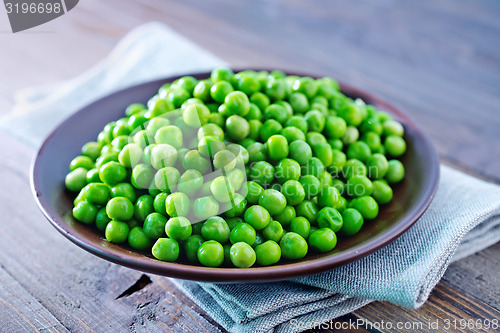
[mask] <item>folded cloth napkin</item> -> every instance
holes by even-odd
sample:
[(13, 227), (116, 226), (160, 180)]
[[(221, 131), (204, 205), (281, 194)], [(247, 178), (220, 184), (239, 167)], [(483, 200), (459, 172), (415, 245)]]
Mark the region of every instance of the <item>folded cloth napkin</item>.
[[(188, 295), (227, 330), (234, 332), (296, 332), (346, 314), (374, 300), (384, 300), (410, 308), (416, 308), (423, 304), (451, 261), (460, 259), (500, 241), (500, 187), (469, 176), (442, 165), (440, 184), (434, 200), (423, 216), (403, 235), (387, 246), (360, 260), (326, 272), (289, 281), (260, 284), (225, 284), (201, 283), (173, 279), (176, 285)], [(15, 112), (0, 119), (0, 127), (32, 145), (40, 144), (44, 136), (61, 120), (82, 106), (107, 93), (127, 85), (163, 76), (208, 69), (225, 63), (163, 25), (156, 23), (150, 23), (136, 29), (127, 35), (104, 61), (89, 71), (70, 81), (43, 88), (35, 88), (19, 93)]]

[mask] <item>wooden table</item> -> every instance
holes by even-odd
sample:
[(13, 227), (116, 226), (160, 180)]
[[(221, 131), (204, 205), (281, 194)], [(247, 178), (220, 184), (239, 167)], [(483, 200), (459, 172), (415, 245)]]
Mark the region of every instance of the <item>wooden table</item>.
[[(24, 33), (11, 34), (5, 16), (0, 17), (0, 115), (8, 113), (13, 104), (13, 92), (26, 86), (45, 84), (71, 78), (93, 65), (108, 53), (121, 37), (133, 27), (152, 20), (162, 21), (218, 56), (237, 66), (265, 66), (321, 72), (384, 97), (410, 114), (431, 136), (438, 149), (443, 162), (496, 182), (500, 182), (500, 3), (492, 0), (449, 0), (409, 2), (383, 1), (299, 1), (295, 0), (255, 1), (156, 1), (85, 0), (68, 14), (54, 21)], [(135, 271), (106, 262), (76, 247), (50, 227), (36, 206), (29, 188), (29, 166), (35, 150), (0, 132), (2, 159), (0, 170), (2, 176), (0, 256), (0, 331), (5, 332), (93, 332), (126, 331), (211, 332), (222, 329), (167, 279)], [(421, 323), (426, 327), (431, 322), (440, 321), (439, 332), (461, 330), (445, 329), (443, 320), (500, 319), (500, 244), (451, 265), (429, 299), (421, 309), (414, 311), (378, 301), (337, 320), (346, 322), (359, 319), (375, 323), (383, 321), (409, 323), (406, 328), (391, 331), (411, 332)], [(380, 332), (367, 326), (359, 332)]]

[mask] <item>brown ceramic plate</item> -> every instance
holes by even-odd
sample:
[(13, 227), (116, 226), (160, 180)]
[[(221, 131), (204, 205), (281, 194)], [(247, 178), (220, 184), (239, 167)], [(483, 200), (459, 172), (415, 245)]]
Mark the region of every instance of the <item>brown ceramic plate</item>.
[[(88, 141), (93, 141), (105, 124), (121, 117), (125, 108), (131, 103), (144, 102), (154, 95), (162, 84), (179, 78), (171, 77), (134, 86), (111, 94), (87, 106), (64, 121), (48, 136), (36, 155), (32, 171), (32, 189), (39, 206), (51, 224), (68, 239), (84, 249), (106, 260), (146, 272), (183, 279), (218, 282), (262, 282), (288, 279), (320, 272), (357, 260), (388, 244), (407, 230), (422, 215), (429, 205), (437, 188), (439, 175), (439, 164), (436, 152), (429, 138), (403, 113), (393, 106), (367, 93), (344, 84), (340, 85), (343, 93), (354, 98), (360, 98), (368, 104), (373, 104), (379, 109), (387, 111), (404, 124), (407, 149), (402, 161), (406, 169), (405, 179), (394, 188), (394, 200), (388, 205), (381, 207), (378, 218), (365, 224), (360, 232), (353, 237), (341, 239), (335, 249), (329, 253), (318, 255), (309, 255), (300, 261), (284, 263), (276, 266), (243, 269), (233, 268), (209, 268), (177, 263), (160, 262), (147, 254), (136, 253), (126, 246), (111, 244), (95, 229), (75, 221), (72, 216), (72, 196), (65, 190), (64, 179), (68, 169), (69, 162), (80, 153), (81, 146)], [(209, 72), (192, 75), (199, 79), (209, 77)]]

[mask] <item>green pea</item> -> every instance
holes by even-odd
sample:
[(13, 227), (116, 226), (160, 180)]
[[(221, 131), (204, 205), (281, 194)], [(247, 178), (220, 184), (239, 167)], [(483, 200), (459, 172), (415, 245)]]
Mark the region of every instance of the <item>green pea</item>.
[(293, 83), (292, 87), (292, 91), (299, 92), (303, 93), (303, 94), (309, 98), (312, 98), (317, 93), (318, 89), (318, 85), (315, 80), (310, 77), (301, 77), (296, 80)]
[(187, 170), (188, 169), (194, 169), (198, 171), (202, 174), (206, 174), (211, 170), (211, 166), (209, 160), (208, 160), (202, 156), (198, 150), (189, 150), (185, 155), (183, 160), (182, 161), (182, 167)]
[(296, 161), (302, 166), (306, 165), (308, 161), (312, 158), (312, 149), (306, 142), (299, 140), (290, 143), (289, 148), (289, 157), (294, 160)]
[(146, 108), (143, 104), (137, 103), (133, 103), (128, 106), (125, 111), (126, 116), (130, 116), (135, 113), (139, 112), (145, 109)]
[(214, 155), (213, 160), (214, 167), (217, 169), (224, 169), (225, 171), (229, 171), (235, 167), (237, 162), (236, 157), (231, 151), (227, 150), (221, 150)]
[(238, 80), (237, 85), (238, 89), (244, 93), (249, 95), (253, 93), (258, 92), (261, 88), (261, 87), (260, 83), (256, 77), (250, 76), (243, 76)]
[(152, 166), (156, 169), (161, 169), (161, 168), (174, 166), (177, 159), (177, 151), (175, 147), (169, 144), (163, 143), (165, 144), (156, 144), (151, 150), (151, 162)]
[(311, 224), (312, 223), (315, 223), (317, 218), (318, 211), (318, 207), (316, 203), (314, 201), (308, 200), (304, 200), (294, 208), (296, 208), (296, 215), (298, 216), (302, 216), (309, 220)]
[(246, 184), (247, 191), (247, 195), (246, 197), (247, 201), (251, 204), (257, 204), (260, 196), (264, 190), (263, 187), (256, 182), (254, 181), (248, 181)]
[(149, 238), (153, 239), (157, 239), (163, 236), (165, 232), (165, 227), (167, 222), (167, 218), (161, 214), (156, 212), (153, 212), (147, 216), (144, 222), (143, 227), (144, 232)]
[(198, 130), (197, 135), (198, 140), (200, 140), (204, 137), (210, 136), (219, 140), (223, 140), (224, 138), (224, 133), (220, 126), (216, 124), (210, 123), (204, 125)]
[(345, 164), (342, 171), (344, 176), (344, 178), (348, 179), (353, 176), (367, 176), (367, 169), (365, 165), (360, 161), (356, 159), (349, 159)]
[(298, 92), (295, 92), (290, 95), (289, 100), (294, 112), (301, 113), (305, 113), (308, 109), (309, 111), (309, 102), (307, 97), (302, 93)]
[(183, 134), (180, 128), (174, 125), (169, 125), (159, 129), (156, 133), (154, 137), (155, 143), (159, 144), (167, 144), (177, 149), (181, 148), (183, 144)]
[(97, 183), (101, 182), (99, 175), (99, 169), (97, 168), (93, 168), (86, 173), (86, 183)]
[(358, 197), (366, 195), (371, 195), (373, 191), (373, 183), (365, 176), (353, 176), (348, 179), (346, 186), (347, 194), (352, 197)]
[[(194, 128), (198, 128), (206, 124), (208, 120), (210, 113), (209, 109), (205, 105), (201, 104), (190, 104), (184, 109), (182, 114), (184, 122), (189, 126)], [(169, 143), (168, 141), (164, 143)]]
[(254, 164), (251, 168), (249, 176), (251, 180), (255, 181), (257, 183), (262, 186), (264, 186), (271, 183), (274, 178), (275, 173), (275, 169), (270, 163), (263, 161), (259, 161)]
[(320, 228), (311, 233), (308, 240), (310, 247), (314, 250), (318, 252), (327, 252), (333, 250), (337, 243), (337, 238), (335, 232), (328, 228)]
[(271, 104), (265, 109), (264, 114), (265, 119), (273, 119), (277, 121), (277, 122), (281, 124), (285, 122), (288, 118), (288, 114), (286, 110), (282, 105), (276, 104)]
[(280, 79), (275, 79), (269, 82), (268, 82), (266, 87), (265, 90), (266, 95), (270, 97), (272, 100), (277, 101), (282, 99), (286, 97), (286, 84), (284, 80)]
[(190, 236), (186, 242), (184, 242), (184, 251), (187, 258), (190, 262), (195, 263), (199, 263), (197, 256), (197, 252), (199, 248), (200, 248), (204, 241), (203, 237), (197, 234), (195, 235)]
[(326, 141), (331, 146), (333, 151), (339, 151), (341, 152), (343, 148), (343, 141), (340, 139), (330, 139)]
[(177, 187), (178, 191), (180, 191), (188, 195), (188, 196), (192, 196), (199, 191), (202, 186), (204, 182), (203, 175), (197, 170), (191, 169), (185, 171), (180, 177)]
[(363, 225), (364, 221), (362, 214), (358, 210), (351, 208), (347, 208), (342, 212), (343, 224), (340, 230), (340, 234), (344, 236), (351, 236), (355, 234), (360, 230)]
[(281, 248), (282, 254), (286, 259), (294, 260), (301, 259), (306, 255), (308, 250), (308, 246), (306, 240), (301, 236), (296, 233), (292, 232), (287, 232), (282, 238), (279, 244)]
[(208, 240), (203, 243), (198, 249), (197, 254), (198, 259), (201, 264), (208, 267), (218, 267), (223, 263), (224, 259), (224, 250), (222, 245), (218, 242), (214, 240)]
[(248, 244), (244, 242), (239, 242), (232, 245), (230, 249), (230, 257), (231, 261), (235, 267), (246, 268), (251, 267), (255, 263), (256, 259), (256, 255), (254, 249)]
[(385, 136), (389, 136), (393, 135), (401, 137), (404, 135), (404, 128), (402, 124), (396, 121), (392, 120), (388, 120), (383, 123), (383, 133)]
[(213, 180), (210, 186), (211, 191), (214, 198), (223, 203), (228, 202), (234, 197), (234, 190), (230, 182), (227, 177), (223, 176), (219, 176)]
[(125, 221), (131, 219), (134, 213), (134, 208), (132, 202), (128, 199), (124, 197), (115, 197), (108, 201), (106, 205), (106, 211), (109, 218), (116, 220), (121, 220)]
[(252, 94), (250, 98), (250, 102), (256, 105), (261, 111), (265, 110), (270, 103), (270, 100), (268, 96), (260, 92), (256, 92)]
[[(263, 191), (263, 192), (259, 198), (259, 205), (263, 207), (272, 215), (276, 215), (280, 213), (285, 209), (287, 201), (284, 195), (280, 192), (276, 190), (272, 189), (268, 189)], [(290, 192), (292, 192), (291, 185), (289, 188)], [(294, 194), (297, 196), (300, 194), (296, 193)], [(298, 196), (295, 200), (299, 200)], [(255, 228), (258, 229), (260, 228)]]
[(99, 209), (96, 215), (95, 220), (96, 226), (98, 230), (103, 231), (105, 230), (107, 225), (111, 220), (107, 215), (105, 206), (104, 208)]
[(186, 76), (182, 77), (177, 80), (174, 83), (177, 87), (185, 89), (188, 93), (192, 94), (194, 89), (194, 88), (198, 82), (199, 81), (195, 78), (191, 76)]
[[(101, 146), (102, 145), (97, 142), (86, 142), (88, 143), (84, 144), (81, 151), (82, 155), (89, 157), (93, 161), (94, 161), (100, 156), (101, 150)], [(88, 162), (89, 161), (85, 162), (88, 163)]]
[(151, 183), (152, 180), (154, 176), (154, 172), (151, 168), (151, 167), (145, 164), (138, 164), (133, 168), (131, 178), (131, 183), (135, 188), (142, 189), (147, 189)]
[(263, 161), (267, 159), (267, 150), (265, 145), (259, 142), (255, 142), (255, 143), (250, 144), (247, 148), (249, 155), (249, 162), (254, 162)]
[(351, 144), (357, 141), (359, 137), (359, 132), (357, 128), (353, 126), (348, 126), (346, 129), (346, 131), (344, 136), (342, 139), (343, 143), (346, 145)]
[(113, 198), (116, 197), (124, 197), (130, 200), (130, 202), (135, 202), (136, 200), (136, 195), (135, 190), (131, 184), (129, 183), (119, 183), (111, 188), (111, 195)]
[[(260, 205), (253, 205), (246, 210), (244, 214), (244, 220), (250, 225), (257, 230), (263, 229), (271, 222), (271, 218), (270, 213), (267, 209)], [(262, 194), (259, 199), (259, 203), (267, 204), (270, 200), (278, 201), (280, 200), (273, 200), (276, 198), (270, 198), (274, 193), (271, 194), (266, 194), (265, 199), (266, 200), (262, 200)], [(284, 208), (280, 208), (280, 213)], [(273, 191), (275, 190), (265, 190), (267, 191)], [(265, 194), (264, 190), (263, 196)], [(285, 205), (286, 207), (286, 200)]]
[(290, 225), (291, 221), (296, 217), (296, 212), (294, 207), (289, 205), (285, 207), (285, 208), (281, 213), (274, 216), (274, 219), (279, 222), (282, 226), (286, 227), (286, 226)]
[(369, 196), (362, 196), (357, 198), (356, 198), (351, 201), (351, 208), (353, 208), (359, 211), (365, 220), (366, 219), (373, 219), (377, 217), (379, 210), (378, 204), (377, 203), (373, 197)]
[(276, 242), (279, 242), (282, 237), (284, 233), (284, 230), (280, 222), (273, 220), (263, 229), (262, 228), (262, 233), (265, 239), (270, 240), (272, 240)]
[(262, 266), (267, 266), (272, 265), (276, 263), (280, 260), (281, 256), (281, 249), (277, 242), (269, 240), (257, 246), (256, 246), (255, 250), (257, 263)]
[(94, 163), (92, 159), (90, 157), (86, 156), (78, 156), (73, 159), (70, 163), (70, 171), (73, 171), (78, 168), (83, 168), (87, 170), (89, 170), (93, 168), (94, 167)]
[(90, 183), (83, 188), (75, 201), (79, 201), (77, 199), (87, 200), (89, 202), (95, 205), (103, 205), (107, 203), (111, 194), (109, 186), (105, 184), (101, 183)]
[(176, 240), (168, 238), (159, 238), (155, 243), (152, 248), (152, 255), (157, 259), (163, 261), (172, 262), (178, 259), (180, 251), (178, 242)]
[(372, 195), (375, 200), (376, 200), (378, 204), (385, 204), (389, 203), (392, 199), (393, 195), (393, 191), (391, 187), (385, 182), (380, 180), (377, 180), (373, 182), (373, 191)]
[(175, 189), (178, 183), (180, 176), (179, 172), (176, 168), (172, 167), (166, 167), (159, 169), (156, 173), (154, 177), (154, 181), (156, 186), (159, 190), (164, 191), (170, 193)]
[(256, 232), (253, 226), (248, 223), (239, 223), (231, 230), (230, 237), (230, 241), (234, 244), (238, 242), (244, 242), (250, 245), (251, 245), (255, 242), (256, 236)]
[(185, 241), (191, 236), (192, 232), (192, 227), (190, 222), (187, 218), (183, 217), (171, 217), (167, 222), (165, 226), (165, 231), (168, 237), (175, 240), (180, 241)]
[(308, 124), (306, 119), (302, 116), (292, 116), (285, 124), (286, 127), (295, 127), (302, 131), (305, 134), (307, 134), (308, 130)]
[(209, 218), (218, 214), (219, 210), (219, 205), (217, 201), (214, 197), (210, 196), (198, 198), (193, 202), (193, 212), (196, 218), (200, 220), (205, 220)]
[(108, 185), (112, 186), (116, 184), (124, 181), (127, 176), (127, 172), (125, 168), (117, 162), (111, 161), (106, 163), (99, 168), (99, 176), (102, 181)]
[(360, 128), (362, 132), (366, 133), (370, 132), (374, 133), (379, 136), (381, 135), (383, 131), (383, 127), (382, 125), (376, 117), (369, 117), (364, 120), (363, 121)]
[(306, 137), (304, 133), (299, 129), (298, 128), (293, 126), (288, 126), (290, 127), (286, 127), (279, 133), (282, 135), (286, 138), (289, 143), (294, 142), (292, 141), (300, 140), (305, 141)]
[(226, 81), (230, 81), (234, 75), (233, 71), (230, 69), (222, 67), (218, 67), (213, 70), (211, 74), (211, 78), (212, 82)]
[(275, 172), (275, 176), (277, 181), (282, 184), (289, 180), (299, 180), (301, 171), (299, 163), (294, 160), (288, 158), (284, 158), (276, 165)]
[(388, 136), (387, 136), (384, 143), (384, 147), (387, 152), (388, 153), (393, 156), (396, 157), (400, 156), (404, 154), (406, 150), (406, 143), (404, 139), (402, 137), (394, 135), (390, 135)]
[(382, 154), (377, 154), (379, 153), (371, 155), (366, 162), (368, 176), (372, 179), (380, 179), (384, 178), (387, 173), (389, 169), (389, 165), (387, 160), (385, 156)]
[(226, 110), (229, 114), (234, 115), (245, 116), (248, 112), (250, 108), (250, 102), (247, 96), (244, 92), (238, 91), (234, 91), (226, 95), (224, 102), (226, 106)]
[(318, 158), (321, 161), (324, 166), (329, 166), (332, 164), (333, 160), (333, 152), (331, 146), (327, 143), (321, 143), (313, 146), (313, 148), (314, 156)]
[(291, 222), (290, 227), (290, 231), (298, 234), (304, 238), (305, 239), (307, 239), (309, 235), (311, 226), (309, 221), (306, 218), (302, 217), (295, 217)]
[(320, 144), (327, 143), (327, 141), (325, 137), (320, 133), (316, 132), (308, 132), (306, 135), (306, 142), (312, 147), (313, 147)]
[(300, 182), (295, 180), (287, 180), (283, 185), (281, 189), (282, 194), (283, 194), (286, 199), (286, 202), (290, 205), (296, 205), (303, 201), (305, 198), (306, 194), (304, 188)]
[(249, 135), (250, 129), (248, 122), (246, 119), (238, 115), (233, 115), (228, 117), (226, 121), (226, 133), (231, 140), (240, 141), (245, 138)]
[(166, 198), (168, 197), (169, 193), (161, 192), (154, 196), (154, 200), (153, 205), (155, 211), (163, 215), (167, 215), (166, 208)]
[(214, 83), (210, 90), (210, 95), (212, 99), (219, 103), (223, 103), (227, 95), (234, 91), (234, 90), (229, 82), (225, 81), (219, 81)]
[(95, 206), (91, 203), (85, 200), (82, 200), (77, 203), (74, 207), (72, 211), (73, 215), (74, 218), (79, 221), (86, 224), (90, 224), (94, 222), (98, 211), (97, 207)]
[(217, 241), (221, 243), (226, 243), (229, 239), (230, 234), (230, 230), (228, 225), (224, 219), (218, 216), (214, 216), (206, 220), (203, 224), (201, 230), (201, 234), (205, 240), (213, 240)]
[(75, 169), (66, 175), (65, 180), (65, 185), (67, 189), (74, 192), (78, 192), (79, 191), (87, 185), (87, 174), (88, 170), (82, 167), (80, 167)]
[(337, 209), (330, 207), (323, 207), (319, 212), (317, 218), (317, 222), (320, 228), (328, 228), (336, 232), (340, 230), (343, 224), (342, 216)]
[(305, 194), (305, 198), (309, 200), (318, 195), (320, 191), (320, 181), (315, 176), (311, 175), (307, 175), (299, 178), (299, 182), (302, 186), (304, 190)]
[(321, 173), (324, 169), (324, 166), (322, 162), (317, 158), (315, 157), (311, 157), (307, 162), (305, 166), (302, 170), (302, 175), (312, 175), (318, 178)]
[(309, 111), (305, 114), (305, 118), (308, 124), (309, 131), (320, 132), (322, 132), (325, 127), (326, 121), (324, 114), (317, 110), (313, 110)]
[(362, 136), (361, 140), (365, 142), (368, 146), (372, 152), (377, 149), (379, 149), (381, 146), (381, 140), (379, 135), (374, 132), (370, 131), (371, 132), (367, 132)]
[(397, 183), (401, 181), (404, 177), (405, 173), (405, 169), (402, 163), (398, 160), (392, 160), (388, 161), (388, 170), (385, 176), (385, 178), (388, 182), (389, 183)]
[(263, 124), (260, 129), (259, 136), (260, 134), (260, 140), (264, 142), (268, 140), (271, 136), (279, 134), (283, 128), (283, 126), (279, 122), (274, 119), (267, 119)]
[(175, 108), (180, 108), (185, 101), (190, 98), (190, 96), (189, 92), (182, 88), (173, 88), (171, 89), (170, 89), (165, 98), (166, 101), (171, 103), (174, 107)]
[(210, 97), (211, 98), (210, 94), (210, 90), (212, 86), (212, 83), (208, 80), (203, 80), (198, 82), (198, 83), (194, 88), (193, 92), (193, 96), (202, 100), (205, 102), (209, 101)]
[(130, 229), (127, 223), (115, 220), (111, 220), (107, 225), (105, 231), (105, 236), (108, 241), (114, 243), (121, 243), (125, 242), (128, 238), (129, 233)]
[(190, 210), (190, 201), (188, 195), (182, 192), (174, 192), (176, 193), (169, 194), (166, 198), (165, 203), (165, 207), (166, 211), (169, 216), (176, 217), (187, 216)]
[(134, 218), (143, 223), (147, 216), (153, 212), (154, 212), (154, 200), (152, 196), (147, 194), (141, 196), (135, 201), (134, 208)]
[(357, 159), (363, 162), (367, 160), (370, 156), (371, 155), (371, 151), (368, 145), (362, 141), (358, 141), (353, 143), (348, 147), (347, 153), (347, 157), (350, 159)]
[(152, 242), (150, 238), (146, 236), (146, 235), (141, 227), (135, 227), (130, 230), (130, 231), (128, 235), (128, 242), (131, 247), (140, 251), (149, 249), (152, 245)]

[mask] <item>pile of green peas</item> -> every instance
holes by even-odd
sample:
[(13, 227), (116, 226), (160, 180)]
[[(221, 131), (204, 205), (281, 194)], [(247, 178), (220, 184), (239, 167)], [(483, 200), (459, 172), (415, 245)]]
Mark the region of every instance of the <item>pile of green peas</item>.
[(157, 260), (186, 262), (211, 267), (244, 267), (273, 265), (283, 260), (298, 260), (309, 254), (334, 250), (338, 238), (352, 236), (360, 230), (364, 223), (377, 217), (380, 205), (388, 204), (393, 196), (392, 186), (404, 178), (405, 168), (398, 158), (405, 153), (404, 127), (390, 115), (358, 99), (354, 100), (342, 94), (336, 81), (326, 77), (317, 79), (287, 75), (281, 71), (259, 72), (248, 70), (236, 73), (226, 67), (212, 70), (210, 78), (199, 80), (191, 76), (185, 76), (164, 85), (145, 105), (137, 103), (126, 108), (124, 117), (107, 124), (94, 142), (88, 142), (82, 147), (81, 154), (72, 160), (65, 181), (66, 188), (75, 194), (73, 215), (76, 220), (96, 227), (112, 243), (127, 243), (134, 250), (151, 253)]

